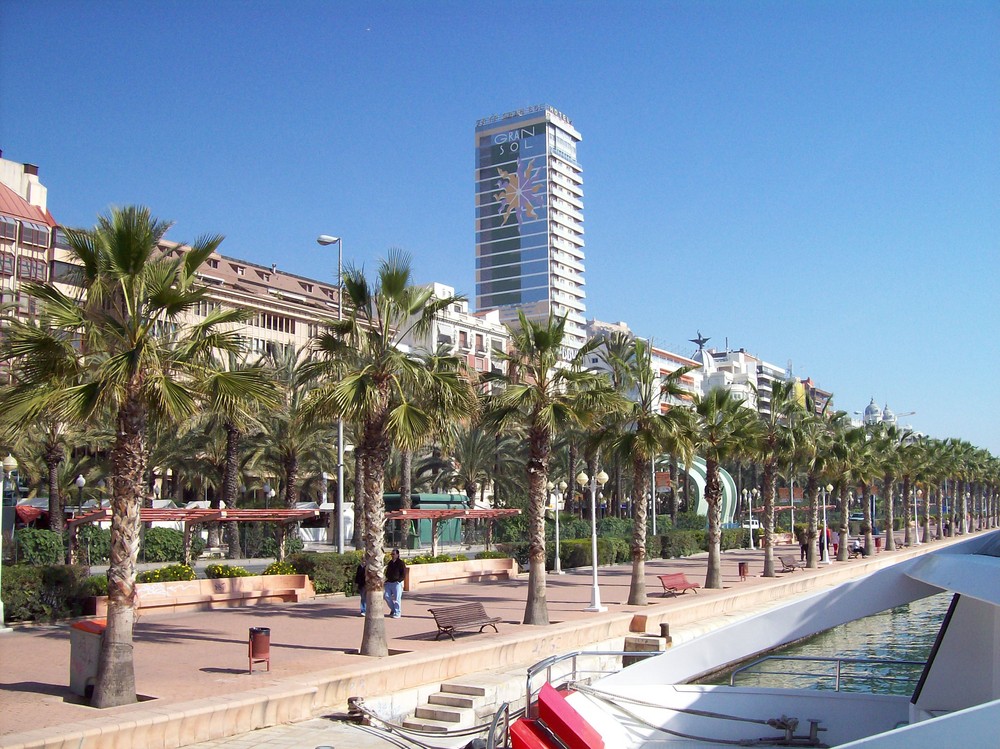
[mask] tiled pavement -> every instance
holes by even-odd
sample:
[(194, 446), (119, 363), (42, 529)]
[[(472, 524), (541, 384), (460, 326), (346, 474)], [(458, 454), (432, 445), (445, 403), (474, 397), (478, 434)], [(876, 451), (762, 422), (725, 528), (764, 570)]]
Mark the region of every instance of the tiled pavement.
[[(712, 617), (732, 617), (742, 611), (857, 576), (939, 544), (762, 579), (762, 551), (736, 550), (723, 553), (723, 589), (662, 599), (656, 574), (682, 572), (703, 583), (706, 557), (649, 561), (646, 566), (649, 607), (627, 606), (630, 566), (604, 567), (599, 569), (602, 600), (609, 610), (601, 615), (582, 611), (590, 603), (591, 577), (589, 568), (547, 578), (547, 598), (552, 624), (548, 627), (521, 626), (528, 575), (510, 582), (459, 584), (403, 595), (403, 619), (385, 621), (392, 656), (381, 660), (356, 656), (364, 621), (357, 613), (358, 598), (324, 597), (311, 602), (142, 617), (135, 629), (137, 691), (155, 699), (101, 711), (77, 703), (68, 689), (70, 653), (68, 625), (20, 627), (0, 640), (0, 749), (47, 747), (158, 749), (202, 744), (203, 748), (248, 749), (257, 745), (369, 747), (354, 727), (334, 744), (325, 721), (314, 718), (346, 707), (347, 696), (373, 697), (402, 692), (464, 674), (490, 670), (517, 670), (553, 654), (625, 637), (635, 614), (647, 616), (646, 632), (658, 632), (659, 622), (669, 622), (675, 638), (683, 629), (694, 633)], [(500, 634), (466, 634), (454, 642), (433, 640), (435, 628), (429, 607), (479, 600), (491, 615), (503, 617)], [(247, 674), (247, 632), (251, 626), (271, 627), (271, 671)], [(750, 576), (743, 582), (736, 573), (739, 561), (750, 564)], [(299, 725), (261, 731), (255, 730), (290, 723)], [(369, 746), (388, 746), (378, 738)]]

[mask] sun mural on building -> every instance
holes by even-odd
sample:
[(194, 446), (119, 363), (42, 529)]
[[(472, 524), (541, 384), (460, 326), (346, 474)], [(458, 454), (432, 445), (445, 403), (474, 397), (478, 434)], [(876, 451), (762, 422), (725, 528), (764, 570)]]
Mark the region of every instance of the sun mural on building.
[(494, 195), (500, 204), (500, 212), (503, 217), (503, 224), (507, 223), (512, 215), (520, 224), (527, 219), (538, 219), (535, 209), (540, 204), (537, 194), (544, 189), (544, 185), (540, 178), (540, 170), (534, 167), (535, 158), (524, 162), (519, 162), (517, 172), (509, 173), (502, 169), (497, 169), (501, 179), (496, 184), (502, 191)]

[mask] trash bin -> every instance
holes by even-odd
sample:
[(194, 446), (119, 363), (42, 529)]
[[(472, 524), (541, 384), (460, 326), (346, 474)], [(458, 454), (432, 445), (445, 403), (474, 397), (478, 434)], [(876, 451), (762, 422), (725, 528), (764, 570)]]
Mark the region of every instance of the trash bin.
[(749, 574), (749, 566), (748, 562), (738, 562), (738, 573), (741, 581), (745, 581)]
[(882, 540), (881, 536), (875, 536), (874, 539), (876, 552), (880, 552), (882, 545)]
[(105, 619), (89, 619), (72, 623), (70, 631), (71, 656), (70, 667), (70, 688), (73, 693), (88, 698), (93, 690), (97, 675), (101, 649), (107, 624)]
[(248, 653), (249, 657), (249, 672), (252, 673), (254, 662), (266, 662), (268, 672), (270, 668), (269, 648), (270, 642), (270, 629), (265, 627), (253, 627), (249, 629)]

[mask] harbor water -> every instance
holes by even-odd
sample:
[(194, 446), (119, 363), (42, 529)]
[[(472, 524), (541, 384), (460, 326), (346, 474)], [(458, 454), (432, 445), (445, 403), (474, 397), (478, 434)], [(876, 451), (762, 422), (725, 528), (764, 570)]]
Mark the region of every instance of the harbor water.
[(710, 679), (711, 684), (733, 684), (740, 686), (805, 689), (839, 689), (843, 691), (904, 695), (912, 693), (951, 601), (951, 594), (940, 594), (842, 625), (773, 651), (766, 660), (754, 658)]

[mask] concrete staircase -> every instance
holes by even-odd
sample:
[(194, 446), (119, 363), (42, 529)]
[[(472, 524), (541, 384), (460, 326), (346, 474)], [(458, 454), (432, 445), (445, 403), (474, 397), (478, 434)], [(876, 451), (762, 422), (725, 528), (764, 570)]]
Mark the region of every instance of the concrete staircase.
[[(512, 683), (510, 674), (478, 673), (440, 684), (440, 691), (428, 695), (426, 704), (417, 708), (415, 713), (402, 721), (403, 727), (429, 732), (442, 733), (490, 722), (499, 703), (511, 699), (512, 690), (516, 690), (516, 680)], [(523, 693), (523, 671), (520, 680)]]

